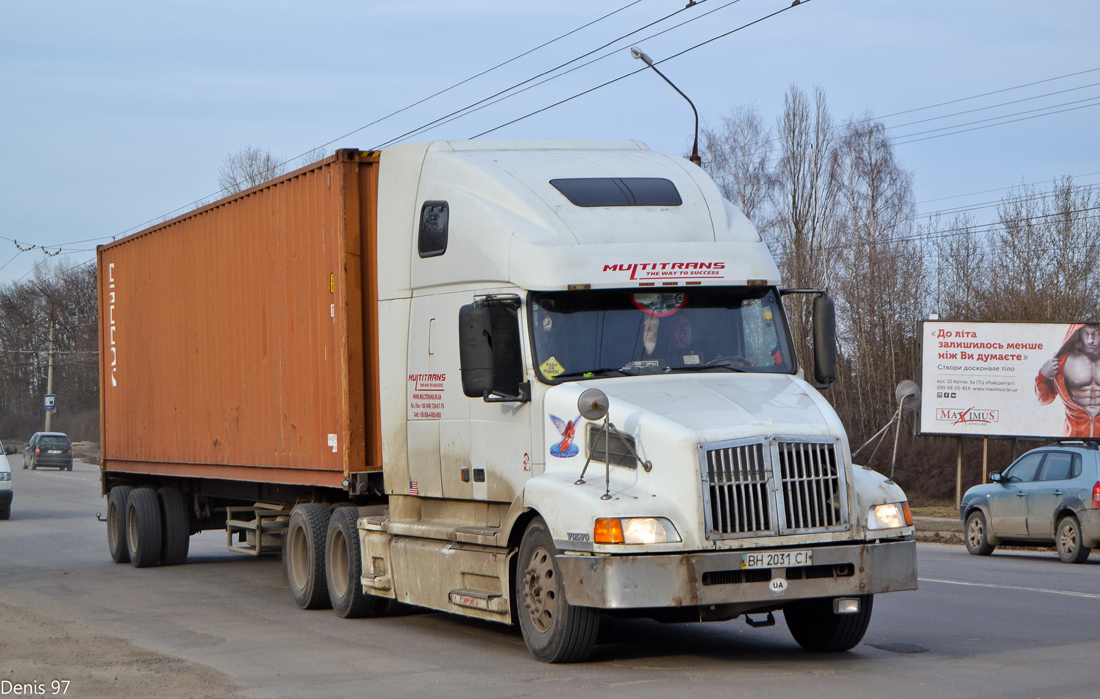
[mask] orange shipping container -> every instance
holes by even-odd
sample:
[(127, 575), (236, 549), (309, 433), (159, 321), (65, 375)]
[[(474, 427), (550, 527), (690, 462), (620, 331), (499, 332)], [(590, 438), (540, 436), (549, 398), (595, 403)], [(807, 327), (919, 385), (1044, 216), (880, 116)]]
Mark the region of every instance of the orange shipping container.
[(105, 246), (98, 248), (103, 471), (340, 488), (355, 473), (382, 469), (377, 371), (376, 210), (378, 154), (343, 149), (325, 160)]

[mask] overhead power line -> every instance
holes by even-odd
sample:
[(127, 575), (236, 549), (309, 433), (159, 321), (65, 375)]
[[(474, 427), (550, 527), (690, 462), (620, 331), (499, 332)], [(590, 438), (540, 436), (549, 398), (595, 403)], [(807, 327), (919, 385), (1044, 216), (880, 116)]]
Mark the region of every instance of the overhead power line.
[[(978, 191), (923, 200), (916, 203), (917, 205), (927, 203), (971, 196), (1015, 189), (1019, 187), (1025, 187), (1055, 182), (1062, 178), (1054, 178), (1015, 185)], [(1100, 175), (1100, 171), (1093, 172), (1069, 176), (1073, 179), (1083, 178), (1095, 175)]]
[[(318, 149), (326, 147), (442, 95), (487, 74), (505, 66), (626, 10), (643, 0), (634, 0), (612, 11), (495, 65), (403, 107), (373, 121), (326, 142), (306, 152), (280, 163), (280, 168)], [(122, 237), (192, 209), (217, 196), (224, 193), (222, 189), (185, 204), (156, 217), (130, 227), (113, 236), (105, 236), (66, 243), (68, 245), (104, 240), (109, 237), (113, 238)], [(699, 4), (708, 0), (700, 0), (690, 4)], [(684, 8), (672, 14), (688, 9)]]
[[(312, 150), (326, 147), (413, 108), (453, 90), (474, 80), (531, 54), (625, 10), (637, 4), (643, 0), (635, 0), (613, 11), (550, 40), (523, 52), (494, 66), (462, 80), (417, 101), (403, 107), (334, 139), (328, 141)], [(306, 154), (302, 154), (285, 162), (289, 162)]]
[[(476, 139), (493, 132), (551, 109), (620, 81), (626, 78), (646, 70), (650, 66), (643, 66), (620, 76), (556, 102), (471, 137)], [(685, 54), (779, 15), (803, 3), (795, 2), (795, 3), (726, 32), (699, 43), (658, 61), (654, 61), (654, 65), (663, 64)]]
[[(413, 129), (372, 148), (377, 150), (420, 134), (431, 128), (443, 125), (492, 105), (526, 92), (531, 89), (598, 62), (617, 52), (617, 49), (565, 71), (557, 73), (564, 68), (635, 35), (644, 30), (662, 23), (678, 14), (701, 4), (707, 0), (702, 0), (688, 5), (661, 18), (620, 36), (596, 48), (498, 92)], [(639, 40), (644, 41), (668, 32), (695, 21), (740, 2), (740, 0), (731, 1), (686, 21)]]

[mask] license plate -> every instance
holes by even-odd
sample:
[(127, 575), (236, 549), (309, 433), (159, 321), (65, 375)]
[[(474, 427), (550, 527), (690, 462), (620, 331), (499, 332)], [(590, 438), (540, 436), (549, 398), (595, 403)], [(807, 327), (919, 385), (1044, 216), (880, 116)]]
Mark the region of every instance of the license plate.
[(746, 569), (799, 567), (812, 565), (812, 550), (797, 550), (795, 551), (773, 551), (751, 552), (742, 553), (741, 569)]
[(61, 450), (48, 450), (48, 453), (51, 454), (60, 454), (62, 453)]

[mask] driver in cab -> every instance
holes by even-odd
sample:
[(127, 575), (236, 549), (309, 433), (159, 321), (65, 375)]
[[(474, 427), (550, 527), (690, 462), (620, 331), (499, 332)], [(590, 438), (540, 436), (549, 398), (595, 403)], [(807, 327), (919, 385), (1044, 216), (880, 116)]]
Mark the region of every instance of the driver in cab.
[[(656, 358), (662, 358), (667, 366), (677, 368), (689, 366), (697, 366), (703, 362), (703, 354), (695, 338), (691, 319), (688, 313), (681, 311), (662, 319), (652, 315), (646, 319), (656, 328), (660, 346), (663, 352), (657, 353), (657, 344), (649, 354), (654, 354)], [(660, 340), (663, 335), (663, 342)]]

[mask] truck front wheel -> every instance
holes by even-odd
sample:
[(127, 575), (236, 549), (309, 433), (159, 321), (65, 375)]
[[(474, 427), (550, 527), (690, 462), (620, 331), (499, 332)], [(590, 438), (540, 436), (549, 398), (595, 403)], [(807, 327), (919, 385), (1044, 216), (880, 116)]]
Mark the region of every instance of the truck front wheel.
[(834, 602), (833, 598), (801, 600), (788, 604), (783, 610), (787, 625), (797, 643), (805, 650), (823, 652), (836, 652), (847, 651), (859, 644), (865, 634), (872, 613), (873, 595), (859, 595), (859, 612), (844, 614), (836, 614), (833, 607)]
[(519, 549), (515, 579), (514, 592), (521, 631), (527, 646), (536, 659), (549, 663), (583, 661), (590, 655), (596, 640), (600, 624), (600, 613), (597, 609), (573, 606), (567, 601), (561, 581), (561, 576), (555, 560), (556, 550), (547, 526), (541, 518), (536, 518), (528, 526)]
[(326, 582), (325, 563), (325, 540), (330, 516), (328, 507), (319, 503), (306, 503), (295, 506), (291, 514), (287, 533), (286, 562), (289, 583), (296, 603), (301, 609), (321, 609), (331, 606)]

